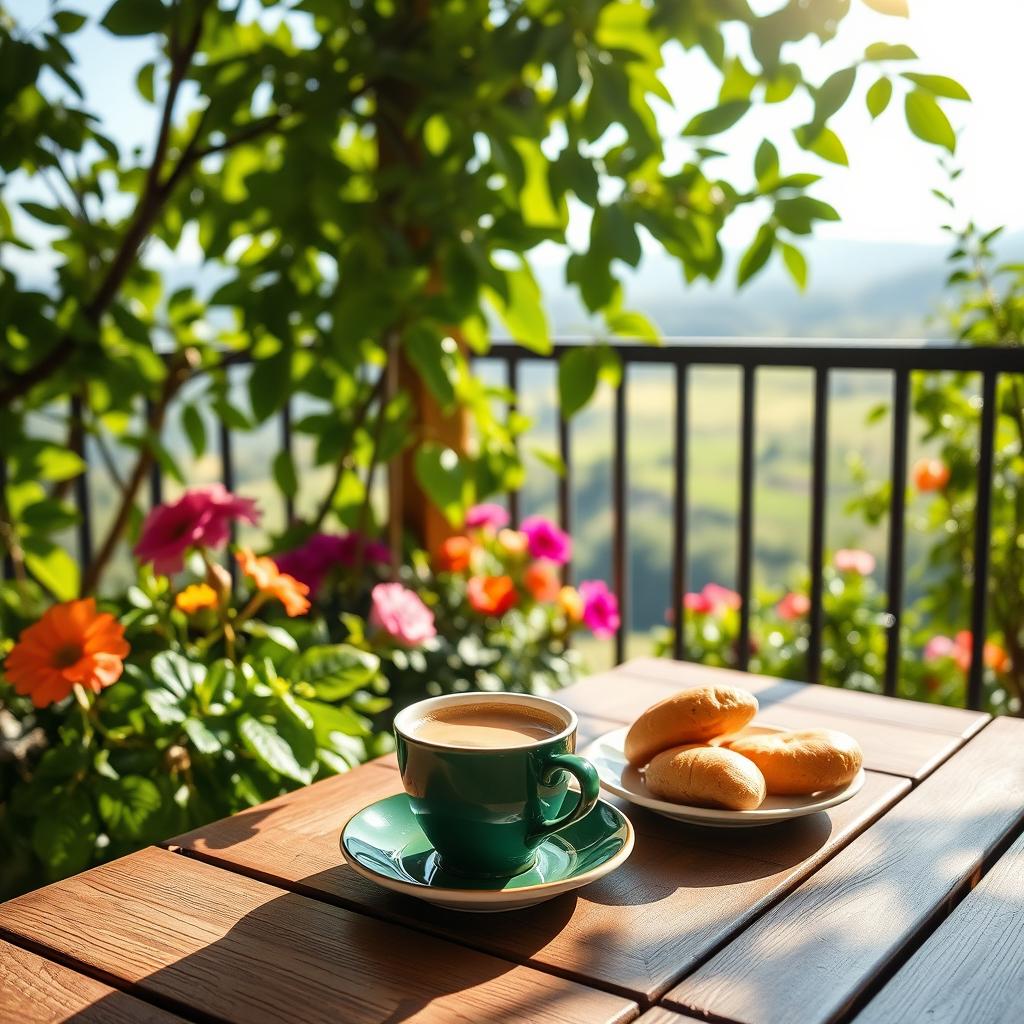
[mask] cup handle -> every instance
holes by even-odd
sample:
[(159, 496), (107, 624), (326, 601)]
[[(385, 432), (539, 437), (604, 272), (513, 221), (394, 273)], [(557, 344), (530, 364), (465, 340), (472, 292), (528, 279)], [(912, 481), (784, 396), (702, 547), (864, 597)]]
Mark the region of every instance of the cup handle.
[(533, 838), (549, 835), (562, 829), (588, 815), (597, 803), (600, 791), (600, 781), (595, 767), (583, 757), (568, 753), (548, 755), (542, 774), (542, 780), (545, 785), (550, 785), (561, 771), (567, 771), (575, 777), (580, 785), (580, 796), (574, 808), (552, 820), (544, 822), (534, 833)]

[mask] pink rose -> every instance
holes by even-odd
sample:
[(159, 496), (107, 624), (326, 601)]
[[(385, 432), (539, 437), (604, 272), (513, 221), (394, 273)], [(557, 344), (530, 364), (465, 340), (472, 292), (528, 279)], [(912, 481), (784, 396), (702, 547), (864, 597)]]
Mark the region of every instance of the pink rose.
[(583, 622), (596, 637), (612, 637), (620, 627), (621, 620), (617, 598), (602, 580), (582, 581), (578, 588), (579, 595), (583, 602)]
[(383, 631), (400, 644), (407, 647), (415, 647), (436, 636), (434, 615), (416, 594), (399, 583), (379, 583), (371, 591), (371, 610), (369, 618), (371, 626)]
[(875, 569), (876, 561), (873, 555), (866, 551), (859, 549), (841, 549), (835, 552), (834, 561), (835, 568), (841, 572), (852, 572), (862, 576), (869, 576)]
[(741, 596), (736, 592), (712, 582), (705, 585), (702, 592), (704, 596), (710, 603), (713, 609), (717, 612), (726, 609), (738, 610), (742, 602)]
[(470, 508), (465, 517), (465, 528), (472, 529), (491, 528), (498, 531), (509, 524), (509, 515), (504, 507), (495, 503), (481, 503)]
[(521, 523), (521, 532), (527, 536), (529, 555), (535, 559), (546, 559), (558, 565), (566, 564), (571, 559), (571, 538), (549, 519), (539, 516), (530, 516)]
[(789, 592), (778, 603), (776, 610), (780, 618), (789, 621), (803, 617), (809, 612), (811, 605), (809, 598), (804, 594), (793, 592)]
[(943, 635), (936, 635), (930, 639), (924, 649), (923, 656), (925, 661), (934, 661), (953, 656), (957, 649), (957, 645), (950, 637)]
[(689, 592), (684, 595), (683, 605), (686, 610), (694, 612), (698, 614), (706, 614), (712, 610), (712, 603), (702, 592)]
[(312, 593), (319, 590), (329, 572), (338, 565), (349, 569), (356, 565), (359, 549), (362, 544), (362, 565), (387, 564), (390, 560), (390, 549), (385, 545), (353, 531), (342, 536), (319, 533), (312, 534), (303, 545), (273, 557), (280, 571), (288, 574), (307, 585)]
[(256, 524), (259, 515), (254, 500), (235, 496), (219, 483), (189, 490), (177, 502), (161, 504), (148, 514), (134, 552), (141, 563), (152, 562), (155, 572), (167, 575), (182, 571), (184, 564), (184, 555), (190, 547), (222, 548), (229, 539), (230, 525), (234, 520)]

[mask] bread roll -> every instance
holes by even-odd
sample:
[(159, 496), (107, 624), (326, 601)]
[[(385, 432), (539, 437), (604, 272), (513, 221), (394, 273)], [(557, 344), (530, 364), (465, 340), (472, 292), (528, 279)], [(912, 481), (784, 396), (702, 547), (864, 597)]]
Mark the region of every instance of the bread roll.
[(750, 692), (728, 686), (704, 686), (684, 690), (654, 705), (641, 714), (628, 731), (624, 743), (624, 752), (629, 763), (638, 768), (649, 762), (654, 755), (670, 747), (693, 743), (702, 743), (717, 735), (740, 730), (754, 717), (758, 708), (757, 700)]
[(829, 729), (812, 729), (741, 737), (724, 743), (728, 748), (750, 759), (761, 770), (769, 793), (783, 795), (804, 795), (835, 788), (850, 783), (862, 766), (863, 754), (856, 740), (844, 733)]
[(668, 749), (656, 755), (646, 767), (644, 775), (648, 790), (657, 798), (693, 806), (724, 808), (732, 810), (753, 810), (761, 804), (765, 796), (765, 781), (754, 762), (730, 750), (697, 744), (689, 744)]

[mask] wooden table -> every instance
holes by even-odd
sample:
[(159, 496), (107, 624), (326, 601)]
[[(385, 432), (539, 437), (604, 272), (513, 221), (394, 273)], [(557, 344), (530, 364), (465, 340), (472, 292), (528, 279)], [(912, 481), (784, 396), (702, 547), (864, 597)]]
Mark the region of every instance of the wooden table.
[(674, 1024), (698, 1018), (745, 1024), (1020, 1021), (1024, 973), (1024, 722), (653, 659), (640, 659), (581, 683), (559, 695), (581, 714), (582, 741), (632, 719), (646, 705), (688, 684), (727, 681), (757, 692), (763, 721), (785, 726), (830, 725), (856, 735), (865, 749), (868, 783), (855, 798), (827, 813), (759, 830), (726, 831), (680, 825), (630, 807), (638, 838), (630, 861), (604, 880), (535, 908), (496, 916), (447, 912), (383, 891), (351, 872), (339, 854), (339, 829), (354, 810), (402, 788), (392, 756), (0, 905), (0, 1021), (88, 1021), (369, 1022), (428, 1021)]

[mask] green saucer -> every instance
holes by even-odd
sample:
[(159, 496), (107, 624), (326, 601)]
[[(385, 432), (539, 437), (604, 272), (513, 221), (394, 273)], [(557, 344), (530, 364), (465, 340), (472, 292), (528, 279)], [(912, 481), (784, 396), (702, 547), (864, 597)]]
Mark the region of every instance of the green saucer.
[(400, 892), (443, 907), (472, 912), (490, 912), (522, 909), (588, 884), (615, 869), (630, 855), (634, 840), (632, 825), (617, 809), (600, 799), (591, 814), (546, 839), (538, 849), (534, 868), (510, 878), (472, 878), (444, 871), (437, 853), (418, 826), (405, 793), (380, 800), (357, 812), (346, 824), (341, 835), (341, 850), (346, 861), (356, 872), (390, 890)]

